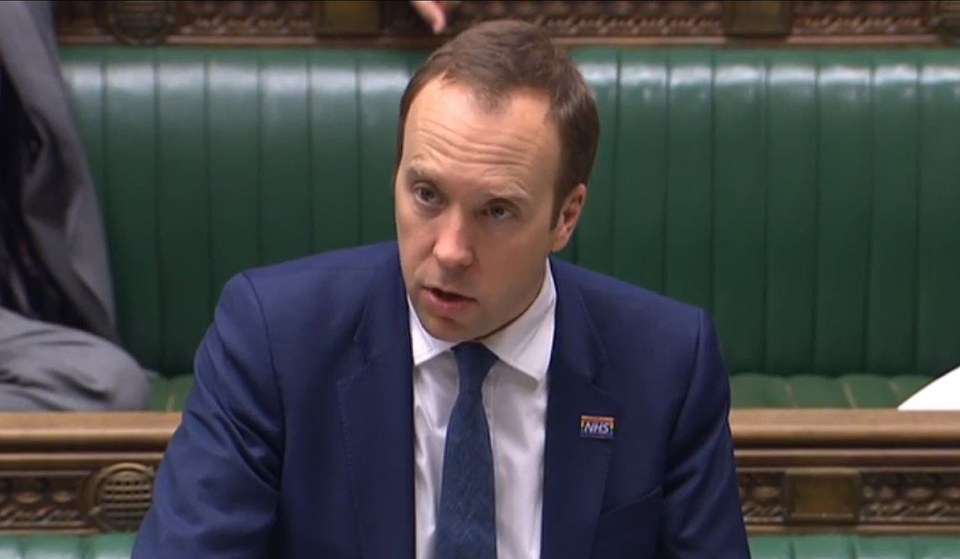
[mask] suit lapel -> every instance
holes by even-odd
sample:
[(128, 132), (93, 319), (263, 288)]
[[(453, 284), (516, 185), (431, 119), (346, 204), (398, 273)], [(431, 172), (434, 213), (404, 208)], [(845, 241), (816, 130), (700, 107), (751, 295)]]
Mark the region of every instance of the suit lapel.
[(616, 417), (620, 403), (594, 385), (595, 377), (601, 375), (606, 362), (602, 347), (585, 309), (583, 297), (575, 285), (566, 277), (563, 263), (552, 262), (557, 293), (556, 327), (549, 374), (548, 403), (546, 425), (544, 476), (542, 554), (544, 559), (589, 557), (603, 500), (609, 463), (615, 441), (582, 437), (580, 421), (582, 415)]
[(351, 485), (358, 522), (362, 556), (372, 559), (413, 556), (415, 548), (412, 393), (412, 363), (407, 304), (398, 262), (392, 258), (390, 269), (381, 274), (366, 307), (355, 340), (360, 346), (366, 361), (364, 368), (338, 382), (338, 393)]

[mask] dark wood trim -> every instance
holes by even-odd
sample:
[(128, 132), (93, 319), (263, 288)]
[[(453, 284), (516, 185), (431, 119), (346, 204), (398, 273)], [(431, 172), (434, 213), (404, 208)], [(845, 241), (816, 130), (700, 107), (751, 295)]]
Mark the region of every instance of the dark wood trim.
[(79, 0), (57, 3), (58, 34), (63, 44), (193, 45), (212, 46), (297, 46), (399, 48), (433, 48), (450, 36), (478, 22), (505, 17), (537, 22), (562, 44), (775, 46), (782, 47), (803, 46), (948, 45), (960, 41), (960, 1), (754, 1), (678, 0), (667, 2), (627, 1), (462, 1), (452, 14), (450, 28), (438, 37), (433, 35), (405, 1), (366, 0), (353, 2), (329, 1), (97, 1)]

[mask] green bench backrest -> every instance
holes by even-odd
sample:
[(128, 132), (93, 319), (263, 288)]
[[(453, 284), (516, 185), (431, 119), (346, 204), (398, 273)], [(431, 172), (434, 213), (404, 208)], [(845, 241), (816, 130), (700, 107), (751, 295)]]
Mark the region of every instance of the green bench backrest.
[[(566, 258), (712, 310), (732, 371), (783, 375), (810, 373), (828, 376), (854, 372), (935, 376), (960, 360), (960, 50), (900, 50), (885, 52), (830, 50), (590, 49), (575, 49), (574, 56), (596, 90), (603, 123), (602, 144), (582, 226)], [(120, 326), (126, 343), (143, 362), (167, 374), (187, 372), (224, 280), (241, 269), (318, 251), (393, 238), (391, 184), (399, 96), (409, 76), (423, 59), (424, 52), (69, 47), (63, 49), (65, 74), (104, 210), (114, 271)]]

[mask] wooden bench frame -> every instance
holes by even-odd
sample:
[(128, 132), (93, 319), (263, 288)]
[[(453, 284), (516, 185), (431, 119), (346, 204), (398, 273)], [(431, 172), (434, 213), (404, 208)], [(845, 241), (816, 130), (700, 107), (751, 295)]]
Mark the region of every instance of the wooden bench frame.
[[(900, 412), (893, 410), (735, 410), (731, 414), (744, 514), (751, 534), (808, 532), (840, 529), (860, 533), (927, 533), (960, 534), (960, 412)], [(87, 533), (135, 530), (151, 499), (153, 476), (168, 441), (180, 421), (179, 413), (0, 413), (0, 533), (50, 532)]]
[(894, 410), (744, 410), (731, 413), (744, 514), (751, 533), (805, 532), (839, 528), (862, 533), (939, 533), (960, 534), (960, 412), (901, 412)]

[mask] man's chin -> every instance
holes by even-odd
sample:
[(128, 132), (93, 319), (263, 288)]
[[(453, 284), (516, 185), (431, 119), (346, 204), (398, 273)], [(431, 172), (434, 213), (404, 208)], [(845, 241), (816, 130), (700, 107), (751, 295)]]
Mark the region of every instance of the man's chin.
[(419, 316), (421, 324), (429, 335), (439, 340), (452, 343), (458, 343), (469, 340), (474, 338), (470, 328), (448, 317), (425, 315), (422, 312)]

